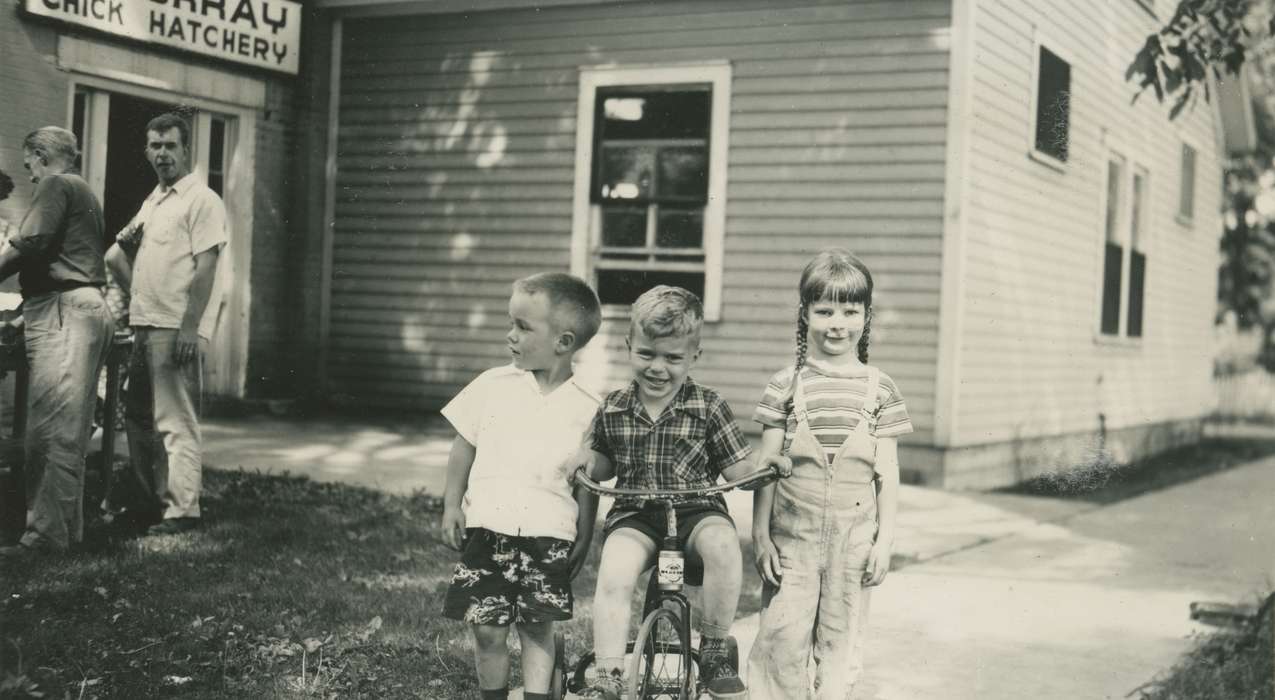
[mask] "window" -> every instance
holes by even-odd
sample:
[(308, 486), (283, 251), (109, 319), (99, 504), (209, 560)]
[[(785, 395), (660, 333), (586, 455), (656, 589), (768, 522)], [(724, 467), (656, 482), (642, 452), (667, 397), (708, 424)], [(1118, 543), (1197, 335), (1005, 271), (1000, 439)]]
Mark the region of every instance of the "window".
[(1070, 64), (1054, 52), (1039, 44), (1037, 51), (1032, 153), (1062, 163), (1067, 162), (1069, 143)]
[(210, 119), (208, 162), (208, 186), (220, 196), (225, 197), (224, 189), (226, 158), (226, 133), (227, 121), (225, 117), (215, 116)]
[(75, 165), (77, 170), (82, 173), (86, 172), (84, 160), (84, 152), (86, 148), (86, 127), (87, 123), (90, 97), (89, 93), (78, 88), (73, 95), (72, 125), (71, 130), (75, 136), (80, 150), (80, 154)]
[(1184, 143), (1181, 150), (1180, 179), (1178, 218), (1184, 222), (1188, 223), (1193, 219), (1194, 211), (1194, 198), (1196, 167), (1196, 152), (1194, 148)]
[(1121, 193), (1124, 165), (1123, 159), (1113, 158), (1108, 161), (1107, 175), (1104, 260), (1101, 323), (1100, 327), (1103, 334), (1113, 335), (1119, 332), (1120, 291), (1122, 286), (1123, 262), (1123, 247), (1120, 242), (1118, 230)]
[(725, 158), (730, 68), (726, 64), (640, 69), (588, 69), (582, 71), (577, 142), (576, 205), (573, 226), (573, 270), (593, 280), (608, 315), (621, 315), (642, 292), (661, 283), (687, 288), (702, 298), (708, 321), (720, 316), (721, 239), (724, 226)]
[(1127, 294), (1126, 336), (1131, 337), (1142, 337), (1144, 289), (1146, 266), (1146, 256), (1144, 246), (1145, 235), (1144, 230), (1147, 211), (1147, 174), (1144, 168), (1136, 168), (1133, 175), (1130, 203), (1131, 209), (1129, 232), (1129, 268)]
[(1101, 336), (1139, 338), (1143, 336), (1145, 284), (1147, 265), (1146, 255), (1149, 178), (1147, 170), (1139, 165), (1130, 169), (1123, 157), (1112, 153), (1108, 158), (1106, 171), (1104, 240), (1101, 303), (1099, 328)]

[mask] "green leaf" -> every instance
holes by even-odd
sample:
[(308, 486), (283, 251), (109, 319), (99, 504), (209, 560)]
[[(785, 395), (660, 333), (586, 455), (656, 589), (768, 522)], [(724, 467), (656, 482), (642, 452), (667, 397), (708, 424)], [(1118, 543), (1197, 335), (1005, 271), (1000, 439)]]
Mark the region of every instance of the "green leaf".
[(1206, 76), (1205, 65), (1193, 54), (1185, 64), (1186, 74), (1188, 80), (1201, 82), (1205, 80)]
[(1131, 81), (1135, 75), (1147, 75), (1149, 71), (1148, 66), (1153, 65), (1153, 60), (1148, 50), (1145, 46), (1139, 50), (1132, 62), (1128, 66), (1125, 73), (1125, 81)]
[(1191, 93), (1189, 85), (1178, 98), (1169, 113), (1169, 119), (1174, 120), (1186, 106)]

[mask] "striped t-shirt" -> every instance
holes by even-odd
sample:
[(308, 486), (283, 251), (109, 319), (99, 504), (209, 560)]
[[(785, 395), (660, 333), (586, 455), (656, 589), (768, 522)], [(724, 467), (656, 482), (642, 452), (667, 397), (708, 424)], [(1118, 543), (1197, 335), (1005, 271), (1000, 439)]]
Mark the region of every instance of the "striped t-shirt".
[[(823, 447), (830, 462), (861, 418), (869, 374), (868, 366), (861, 365), (851, 368), (838, 368), (808, 357), (801, 371), (801, 380), (811, 432)], [(788, 450), (797, 428), (797, 416), (791, 409), (791, 383), (794, 370), (790, 366), (774, 374), (766, 386), (763, 396), (753, 415), (753, 420), (764, 426), (785, 428), (784, 451)], [(912, 432), (913, 428), (902, 397), (893, 380), (881, 371), (878, 389), (875, 436), (879, 438), (900, 436)]]

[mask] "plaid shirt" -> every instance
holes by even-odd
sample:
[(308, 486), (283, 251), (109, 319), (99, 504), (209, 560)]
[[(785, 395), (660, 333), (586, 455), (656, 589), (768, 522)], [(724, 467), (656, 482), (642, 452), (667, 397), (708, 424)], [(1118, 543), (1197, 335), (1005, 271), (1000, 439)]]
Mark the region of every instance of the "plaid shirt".
[[(682, 489), (712, 486), (723, 469), (749, 457), (751, 449), (741, 432), (727, 403), (713, 390), (700, 386), (689, 377), (671, 403), (657, 420), (652, 420), (637, 395), (636, 383), (607, 395), (595, 416), (592, 431), (592, 448), (610, 459), (616, 467), (617, 487), (647, 489)], [(720, 494), (687, 502), (714, 505), (725, 512), (725, 499)], [(633, 500), (617, 499), (614, 509), (632, 509), (641, 505)]]

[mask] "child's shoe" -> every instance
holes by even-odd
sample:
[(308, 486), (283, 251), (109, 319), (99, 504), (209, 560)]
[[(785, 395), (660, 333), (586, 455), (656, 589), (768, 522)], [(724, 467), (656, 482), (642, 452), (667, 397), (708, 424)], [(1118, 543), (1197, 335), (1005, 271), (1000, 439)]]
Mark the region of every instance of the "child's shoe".
[(712, 642), (702, 643), (699, 654), (699, 677), (705, 684), (711, 698), (718, 699), (739, 699), (747, 696), (746, 688), (730, 660), (723, 640), (713, 640)]
[(614, 669), (609, 672), (605, 671), (598, 671), (590, 685), (581, 691), (577, 697), (593, 700), (620, 700), (625, 690), (623, 681), (622, 672), (618, 669)]

